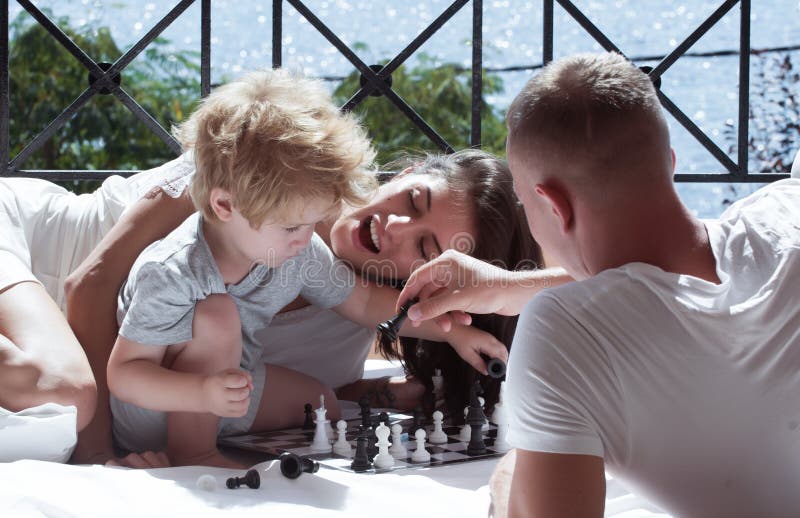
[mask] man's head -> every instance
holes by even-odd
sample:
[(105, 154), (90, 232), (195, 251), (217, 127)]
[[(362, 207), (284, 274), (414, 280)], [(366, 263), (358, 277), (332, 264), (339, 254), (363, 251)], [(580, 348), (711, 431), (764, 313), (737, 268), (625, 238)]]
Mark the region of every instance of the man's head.
[[(232, 214), (246, 221), (255, 231), (265, 225), (307, 226), (311, 219), (337, 213), (341, 202), (356, 206), (368, 202), (376, 186), (373, 176), (368, 170), (375, 155), (370, 142), (354, 117), (340, 112), (320, 82), (279, 70), (253, 72), (217, 88), (175, 132), (185, 150), (193, 152), (196, 168), (191, 188), (192, 199), (206, 219), (213, 222)], [(311, 231), (302, 234), (310, 239)]]
[(674, 162), (667, 127), (656, 92), (648, 76), (617, 53), (576, 55), (553, 62), (527, 83), (510, 107), (506, 119), (508, 130), (507, 153), (517, 192), (525, 207), (531, 230), (544, 249), (573, 274), (581, 278), (591, 275), (593, 268), (586, 249), (592, 238), (586, 234), (597, 218), (618, 219), (632, 200), (650, 195), (670, 185)]

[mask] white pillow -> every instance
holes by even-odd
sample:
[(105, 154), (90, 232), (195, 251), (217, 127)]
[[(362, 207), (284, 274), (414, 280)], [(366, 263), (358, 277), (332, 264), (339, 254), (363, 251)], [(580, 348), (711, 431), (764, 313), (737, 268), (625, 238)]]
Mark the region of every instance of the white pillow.
[(77, 408), (73, 406), (64, 406), (53, 403), (46, 404), (16, 412), (12, 412), (0, 407), (0, 462), (11, 462), (23, 459), (50, 461), (63, 463), (69, 459), (77, 441)]

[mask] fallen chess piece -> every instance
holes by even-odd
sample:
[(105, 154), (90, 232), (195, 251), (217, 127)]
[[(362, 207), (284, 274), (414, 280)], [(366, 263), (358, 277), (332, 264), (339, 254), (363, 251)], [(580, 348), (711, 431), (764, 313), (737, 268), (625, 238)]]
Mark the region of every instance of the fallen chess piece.
[(303, 473), (316, 473), (319, 469), (319, 463), (309, 458), (299, 456), (290, 452), (285, 452), (280, 455), (280, 469), (282, 474), (289, 479), (296, 479)]
[(197, 480), (196, 484), (199, 489), (206, 491), (212, 492), (216, 490), (217, 483), (215, 477), (209, 474), (202, 474)]
[(226, 486), (230, 489), (234, 489), (239, 488), (243, 484), (252, 489), (258, 489), (260, 486), (260, 477), (257, 471), (253, 469), (247, 471), (244, 477), (231, 477), (226, 480)]

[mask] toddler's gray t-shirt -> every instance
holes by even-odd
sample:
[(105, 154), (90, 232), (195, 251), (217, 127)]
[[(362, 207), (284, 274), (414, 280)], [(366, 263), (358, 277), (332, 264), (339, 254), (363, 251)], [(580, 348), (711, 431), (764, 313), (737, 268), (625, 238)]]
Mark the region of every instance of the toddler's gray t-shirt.
[(268, 326), (277, 312), (300, 295), (314, 305), (327, 308), (338, 305), (348, 297), (354, 286), (355, 276), (352, 270), (336, 258), (319, 236), (314, 234), (307, 248), (275, 269), (261, 264), (254, 265), (249, 275), (235, 285), (225, 285), (202, 232), (202, 216), (196, 212), (165, 238), (145, 249), (134, 264), (128, 278), (119, 293), (117, 318), (120, 323), (120, 335), (135, 342), (148, 345), (170, 345), (192, 340), (192, 322), (196, 303), (213, 294), (229, 294), (236, 303), (241, 320), (243, 347), (241, 368), (251, 370), (260, 360), (263, 345), (256, 340), (257, 334)]

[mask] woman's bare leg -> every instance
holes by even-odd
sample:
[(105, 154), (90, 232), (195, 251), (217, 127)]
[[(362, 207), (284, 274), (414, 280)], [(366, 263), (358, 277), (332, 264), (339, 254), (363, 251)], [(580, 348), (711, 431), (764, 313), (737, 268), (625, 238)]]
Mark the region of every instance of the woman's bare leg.
[(333, 422), (339, 419), (341, 413), (338, 401), (332, 389), (324, 385), (315, 378), (287, 368), (266, 364), (265, 385), (257, 415), (250, 431), (268, 431), (300, 426), (304, 420), (304, 404), (311, 403), (315, 409), (319, 406), (320, 395), (325, 395), (325, 405), (327, 409), (327, 418)]
[(40, 284), (32, 282), (21, 282), (0, 292), (0, 405), (9, 410), (17, 411), (49, 402), (77, 406), (77, 426), (80, 431), (90, 422), (95, 412), (96, 398), (96, 385), (88, 362), (79, 343), (56, 304)]

